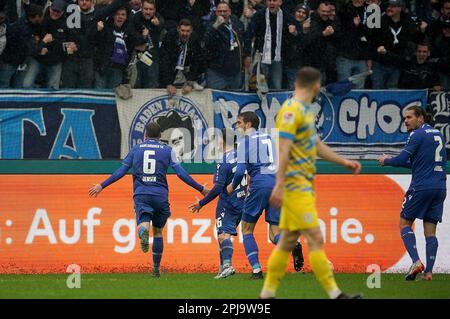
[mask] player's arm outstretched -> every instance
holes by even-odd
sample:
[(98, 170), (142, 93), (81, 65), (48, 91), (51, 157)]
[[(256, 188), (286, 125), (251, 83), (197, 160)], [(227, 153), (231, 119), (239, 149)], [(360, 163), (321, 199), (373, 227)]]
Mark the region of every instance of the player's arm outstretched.
[(107, 179), (101, 183), (97, 184), (95, 184), (90, 188), (89, 192), (89, 196), (93, 197), (97, 197), (103, 189), (122, 178), (128, 171), (130, 167), (127, 163), (122, 163), (122, 166), (118, 169)]
[(202, 207), (208, 204), (218, 196), (222, 191), (226, 184), (226, 180), (228, 172), (229, 166), (225, 164), (221, 164), (214, 178), (214, 185), (212, 189), (208, 192), (204, 198), (189, 206), (189, 210), (193, 213), (198, 213)]
[(176, 158), (172, 150), (172, 161), (171, 159), (170, 165), (175, 172), (178, 178), (179, 178), (185, 183), (191, 187), (203, 194), (201, 195), (206, 195), (209, 191), (210, 190), (205, 187), (207, 185), (201, 185), (195, 181), (181, 165), (178, 161), (174, 160), (173, 159)]
[(359, 174), (361, 170), (361, 164), (357, 161), (347, 159), (340, 155), (335, 152), (328, 146), (318, 137), (316, 137), (316, 147), (318, 155), (323, 159), (327, 161), (335, 163), (343, 166), (349, 169), (355, 174)]
[(415, 153), (420, 144), (421, 140), (419, 134), (411, 134), (404, 148), (398, 156), (394, 157), (390, 157), (384, 154), (378, 158), (378, 160), (381, 166), (391, 166), (398, 167), (411, 168), (410, 156)]
[(132, 166), (133, 163), (134, 149), (133, 147), (127, 155), (122, 162), (122, 164), (111, 176), (101, 183), (99, 184), (94, 184), (89, 191), (89, 196), (93, 197), (97, 197), (100, 192), (105, 188), (122, 178), (128, 171)]

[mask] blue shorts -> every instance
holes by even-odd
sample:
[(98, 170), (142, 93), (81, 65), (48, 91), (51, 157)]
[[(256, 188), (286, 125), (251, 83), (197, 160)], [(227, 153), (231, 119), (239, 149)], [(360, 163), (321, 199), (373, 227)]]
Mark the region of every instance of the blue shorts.
[(255, 224), (258, 220), (264, 209), (265, 211), (265, 221), (272, 225), (279, 225), (280, 215), (280, 208), (275, 208), (269, 205), (269, 199), (271, 195), (272, 188), (259, 188), (254, 190), (250, 189), (245, 200), (244, 211), (242, 217), (242, 221)]
[(404, 219), (411, 221), (418, 219), (422, 219), (423, 221), (436, 224), (443, 221), (442, 220), (444, 201), (446, 197), (446, 190), (439, 189), (433, 190), (424, 190), (416, 191), (411, 189), (406, 192), (404, 199), (400, 216)]
[(216, 228), (218, 234), (224, 233), (236, 236), (237, 232), (236, 230), (240, 222), (242, 215), (242, 209), (239, 209), (228, 207), (222, 204), (223, 203), (219, 200), (216, 210)]
[(152, 222), (152, 226), (158, 228), (162, 228), (166, 225), (167, 220), (170, 216), (170, 210), (168, 200), (157, 196), (149, 195), (134, 195), (134, 207), (136, 215), (136, 219), (137, 225), (143, 222)]

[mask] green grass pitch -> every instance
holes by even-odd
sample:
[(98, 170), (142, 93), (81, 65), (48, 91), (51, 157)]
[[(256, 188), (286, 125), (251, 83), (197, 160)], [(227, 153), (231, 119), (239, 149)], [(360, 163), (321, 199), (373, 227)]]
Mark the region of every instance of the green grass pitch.
[[(179, 299), (202, 298), (211, 299), (256, 298), (263, 284), (262, 280), (255, 281), (249, 279), (249, 274), (237, 274), (226, 279), (218, 280), (213, 279), (214, 274), (164, 274), (159, 278), (153, 278), (148, 274), (140, 273), (136, 274), (81, 274), (81, 287), (77, 289), (69, 289), (66, 285), (67, 275), (0, 275), (0, 298), (146, 298)], [(336, 278), (342, 290), (348, 292), (362, 292), (365, 298), (403, 298), (407, 299), (416, 298), (450, 298), (450, 275), (436, 274), (431, 282), (420, 281), (410, 282), (405, 282), (401, 274), (381, 274), (381, 288), (369, 289), (366, 284), (369, 274), (337, 274)], [(278, 294), (277, 298), (327, 298), (311, 272), (287, 274), (283, 281)]]

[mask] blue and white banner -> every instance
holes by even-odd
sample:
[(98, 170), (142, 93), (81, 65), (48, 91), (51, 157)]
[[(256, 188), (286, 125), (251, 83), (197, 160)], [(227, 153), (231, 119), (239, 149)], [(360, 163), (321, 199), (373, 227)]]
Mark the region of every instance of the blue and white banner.
[(443, 135), (445, 139), (445, 145), (447, 152), (447, 159), (450, 160), (450, 92), (434, 92), (429, 95), (429, 100), (430, 110), (432, 114), (433, 118), (434, 126), (436, 129), (440, 130)]
[[(316, 126), (319, 136), (338, 152), (353, 158), (374, 159), (383, 153), (390, 155), (396, 155), (405, 143), (408, 135), (403, 120), (403, 113), (406, 108), (413, 105), (426, 106), (427, 90), (401, 90), (379, 91), (354, 90), (342, 96), (332, 96), (322, 93), (315, 103), (311, 105), (316, 115)], [(276, 116), (284, 101), (291, 96), (292, 92), (280, 92), (268, 93), (261, 101), (256, 94), (240, 93), (234, 93), (222, 91), (213, 91), (212, 95), (215, 114), (215, 126), (219, 128), (226, 127), (234, 127), (238, 112), (253, 111), (260, 117), (260, 127), (270, 129), (274, 127)]]
[(0, 159), (106, 159), (120, 158), (120, 130), (114, 94), (112, 92), (94, 91), (70, 90), (51, 91), (47, 90), (0, 90)]

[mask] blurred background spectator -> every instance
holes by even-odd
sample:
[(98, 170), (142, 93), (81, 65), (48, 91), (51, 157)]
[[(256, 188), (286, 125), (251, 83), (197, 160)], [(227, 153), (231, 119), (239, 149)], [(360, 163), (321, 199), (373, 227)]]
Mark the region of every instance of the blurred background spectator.
[[(164, 88), (173, 93), (178, 85), (184, 93), (205, 87), (217, 89), (244, 90), (254, 89), (253, 83), (264, 84), (268, 90), (292, 89), (296, 70), (301, 67), (310, 65), (319, 69), (323, 76), (323, 84), (329, 84), (371, 70), (373, 75), (364, 83), (359, 81), (358, 88), (375, 89), (393, 89), (415, 84), (421, 87), (450, 89), (449, 68), (450, 44), (450, 0), (0, 0), (0, 86), (19, 88), (45, 87), (50, 88), (113, 88), (128, 81), (127, 70), (132, 69), (137, 76), (133, 84), (135, 88)], [(416, 72), (428, 75), (422, 84), (407, 78)], [(372, 5), (378, 5), (381, 15), (375, 19)], [(254, 81), (259, 66), (263, 80)], [(69, 5), (77, 5), (80, 13), (78, 17)], [(375, 20), (381, 22), (379, 28), (372, 25)], [(436, 80), (438, 85), (427, 85)], [(179, 60), (181, 56), (184, 61), (184, 67)]]

